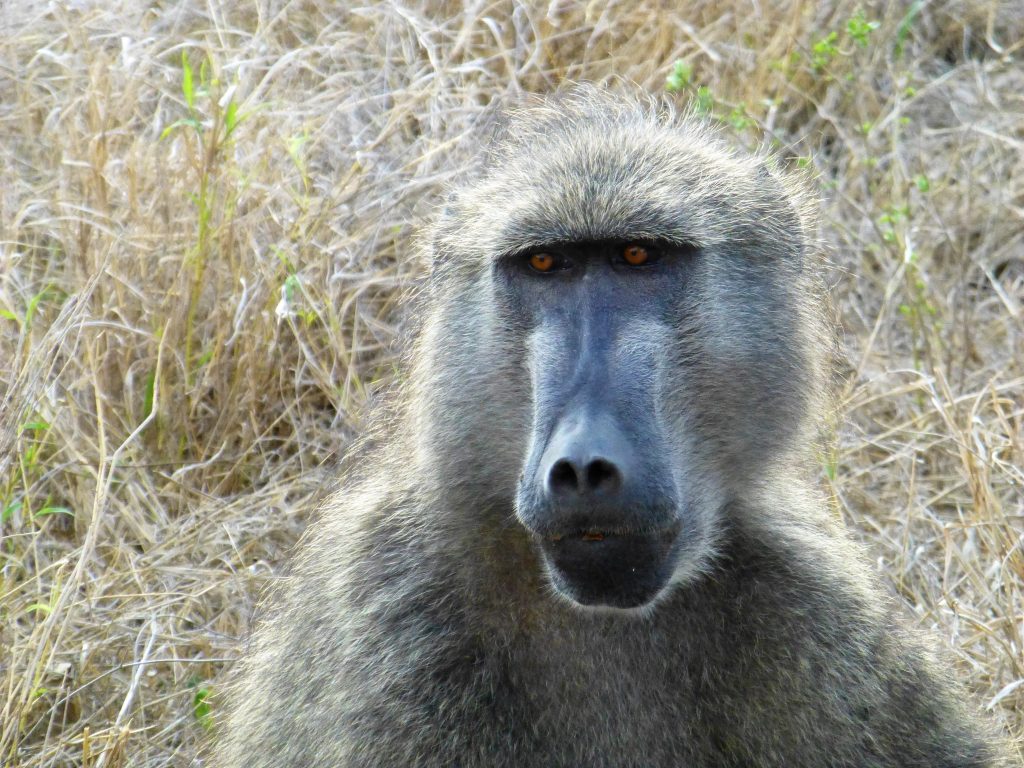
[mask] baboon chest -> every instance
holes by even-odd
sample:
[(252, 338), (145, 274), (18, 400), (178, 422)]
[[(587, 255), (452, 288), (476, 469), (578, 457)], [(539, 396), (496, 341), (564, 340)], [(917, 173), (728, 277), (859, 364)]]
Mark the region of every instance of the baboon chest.
[(463, 732), (448, 742), (463, 752), (437, 764), (449, 765), (529, 768), (583, 766), (617, 768), (701, 765), (709, 749), (708, 732), (697, 725), (704, 717), (699, 699), (700, 681), (695, 681), (693, 669), (678, 659), (650, 653), (649, 644), (623, 642), (622, 638), (542, 636), (478, 658), (476, 675), (455, 706), (441, 708), (450, 713), (461, 710), (460, 722), (449, 723)]
[[(499, 638), (479, 636), (453, 656), (452, 667), (458, 678), (449, 689), (451, 696), (432, 709), (439, 718), (428, 731), (442, 736), (432, 751), (445, 757), (427, 765), (487, 766), (491, 768), (578, 768), (675, 768), (830, 765), (820, 743), (797, 735), (793, 723), (816, 724), (806, 732), (830, 733), (838, 745), (836, 713), (800, 694), (822, 677), (812, 652), (795, 639), (778, 637), (768, 644), (760, 633), (745, 632), (739, 618), (724, 610), (715, 621), (704, 620), (697, 631), (685, 631), (697, 621), (681, 604), (673, 622), (601, 620), (527, 627)], [(766, 708), (763, 703), (769, 693), (773, 704)]]

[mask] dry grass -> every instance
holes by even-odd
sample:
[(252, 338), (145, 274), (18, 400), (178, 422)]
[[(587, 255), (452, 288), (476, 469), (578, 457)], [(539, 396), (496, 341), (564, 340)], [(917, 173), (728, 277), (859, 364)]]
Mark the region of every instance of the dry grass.
[[(660, 92), (677, 58), (692, 67), (677, 100), (698, 94), (743, 145), (771, 140), (789, 160), (818, 170), (832, 264), (827, 267), (842, 327), (834, 452), (822, 457), (822, 481), (919, 623), (948, 639), (963, 676), (1018, 740), (1024, 732), (1024, 220), (1024, 18), (1012, 0), (916, 3), (696, 0), (677, 12), (652, 1), (523, 5), (485, 0), (454, 6), (376, 2), (350, 10), (327, 0), (155, 3), (42, 0), (4, 5), (0, 19), (0, 398), (0, 648), (0, 764), (24, 766), (185, 766), (197, 756), (227, 661), (236, 655), (261, 587), (282, 562), (374, 391), (393, 375), (402, 293), (422, 269), (409, 257), (413, 223), (429, 212), (488, 104), (514, 93), (550, 89), (566, 79), (629, 79)], [(183, 87), (183, 53), (194, 71), (190, 98)]]

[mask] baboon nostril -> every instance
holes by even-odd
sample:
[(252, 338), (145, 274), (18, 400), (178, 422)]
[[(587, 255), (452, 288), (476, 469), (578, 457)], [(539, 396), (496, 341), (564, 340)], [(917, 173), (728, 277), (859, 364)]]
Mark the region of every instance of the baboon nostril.
[(621, 483), (621, 474), (615, 465), (602, 459), (598, 459), (591, 462), (587, 467), (587, 486), (590, 491), (615, 491)]
[(580, 492), (579, 481), (576, 471), (571, 462), (567, 460), (563, 459), (556, 462), (550, 471), (548, 481), (550, 490), (556, 493), (576, 492)]
[(589, 462), (582, 470), (573, 462), (567, 459), (561, 459), (552, 466), (548, 476), (548, 486), (550, 491), (556, 494), (575, 494), (613, 492), (621, 486), (621, 473), (613, 463), (600, 459)]

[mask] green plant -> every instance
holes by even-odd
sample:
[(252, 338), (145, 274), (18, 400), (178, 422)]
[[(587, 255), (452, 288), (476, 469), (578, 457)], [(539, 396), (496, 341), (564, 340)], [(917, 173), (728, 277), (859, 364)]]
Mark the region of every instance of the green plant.
[[(838, 57), (852, 57), (855, 48), (865, 49), (869, 47), (872, 33), (880, 27), (880, 22), (867, 18), (863, 10), (859, 9), (848, 19), (841, 36), (839, 31), (833, 30), (816, 40), (812, 45), (808, 58), (812, 70), (817, 73), (827, 72)], [(854, 80), (854, 73), (847, 73), (845, 80)]]
[(925, 5), (925, 0), (916, 0), (910, 7), (898, 26), (893, 50), (895, 58), (899, 59), (903, 56), (905, 44), (915, 20)]
[(896, 226), (906, 221), (909, 216), (909, 205), (891, 205), (879, 216), (878, 221), (882, 233), (883, 239), (887, 242), (891, 243), (896, 241), (897, 235)]
[(51, 425), (41, 418), (37, 417), (19, 426), (17, 445), (17, 461), (8, 477), (4, 480), (0, 494), (0, 524), (9, 525), (17, 519), (24, 521), (31, 519), (37, 521), (52, 515), (74, 516), (72, 510), (65, 506), (53, 503), (52, 497), (46, 496), (36, 505), (33, 496), (35, 485), (45, 471), (47, 458), (55, 451), (50, 435)]
[(24, 312), (20, 317), (12, 310), (0, 308), (0, 317), (13, 321), (19, 324), (23, 334), (27, 334), (31, 328), (33, 320), (41, 304), (53, 291), (53, 287), (48, 285), (30, 298), (26, 304)]
[(162, 140), (184, 131), (193, 138), (189, 143), (193, 153), (196, 187), (189, 195), (196, 209), (197, 225), (195, 241), (187, 260), (192, 272), (187, 311), (184, 358), (188, 377), (191, 382), (197, 369), (211, 358), (212, 349), (198, 356), (194, 350), (196, 317), (206, 269), (213, 247), (213, 236), (218, 212), (223, 215), (231, 204), (224, 205), (223, 189), (218, 185), (219, 167), (232, 140), (232, 136), (243, 118), (233, 97), (221, 107), (222, 83), (213, 73), (214, 67), (209, 57), (204, 58), (199, 68), (197, 88), (196, 75), (186, 50), (181, 53), (181, 89), (188, 115), (167, 126), (160, 135)]
[(745, 104), (741, 102), (732, 109), (726, 118), (727, 122), (736, 130), (744, 130), (753, 126), (756, 122), (747, 115)]
[(876, 21), (869, 21), (865, 16), (863, 10), (858, 10), (847, 22), (846, 29), (849, 36), (860, 47), (864, 48), (868, 46), (870, 34), (880, 26), (880, 23)]
[(699, 115), (708, 115), (712, 113), (714, 106), (714, 99), (710, 89), (706, 86), (700, 86), (696, 93), (695, 108)]
[(688, 63), (682, 60), (676, 60), (672, 71), (666, 80), (666, 90), (672, 93), (682, 91), (690, 86), (692, 77), (692, 66)]
[(192, 712), (193, 716), (200, 726), (206, 730), (210, 730), (213, 726), (213, 720), (212, 709), (209, 701), (212, 691), (207, 685), (203, 684), (199, 678), (194, 677), (189, 680), (188, 686), (193, 689), (192, 704)]
[(819, 71), (825, 68), (840, 51), (837, 45), (838, 37), (838, 33), (833, 31), (814, 43), (811, 50), (811, 63), (812, 67), (815, 71)]

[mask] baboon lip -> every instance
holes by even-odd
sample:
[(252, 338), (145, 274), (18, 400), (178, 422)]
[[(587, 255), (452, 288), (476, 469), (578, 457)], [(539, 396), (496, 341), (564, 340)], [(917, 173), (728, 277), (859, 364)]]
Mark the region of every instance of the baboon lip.
[(606, 529), (587, 529), (566, 533), (556, 533), (545, 536), (546, 540), (552, 543), (557, 543), (567, 538), (572, 539), (578, 539), (584, 541), (601, 541), (607, 538), (623, 535), (625, 532)]
[(679, 532), (681, 526), (677, 523), (663, 528), (651, 529), (635, 529), (623, 527), (595, 527), (544, 534), (540, 537), (548, 543), (556, 544), (565, 540), (577, 540), (585, 542), (599, 542), (608, 539), (638, 537), (651, 537), (672, 540)]

